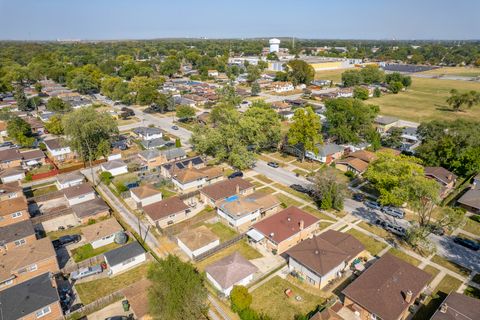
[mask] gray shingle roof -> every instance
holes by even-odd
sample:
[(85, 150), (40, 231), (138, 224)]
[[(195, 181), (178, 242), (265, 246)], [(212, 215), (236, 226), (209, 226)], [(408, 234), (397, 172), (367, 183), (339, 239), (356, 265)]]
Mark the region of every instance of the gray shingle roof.
[(142, 246), (136, 241), (130, 243), (118, 248), (108, 252), (104, 253), (104, 255), (110, 266), (114, 266), (119, 264), (131, 258), (133, 258), (145, 252)]
[(22, 318), (42, 308), (59, 301), (59, 297), (56, 289), (52, 285), (49, 273), (45, 273), (27, 281), (6, 289), (0, 292), (0, 307), (2, 319), (17, 319)]
[(168, 141), (165, 140), (161, 138), (155, 138), (157, 139), (147, 140), (143, 140), (141, 143), (144, 148), (149, 149), (154, 148), (158, 148), (162, 147), (166, 145)]
[(31, 220), (27, 220), (20, 222), (0, 228), (0, 244), (3, 242), (7, 243), (21, 239), (34, 234), (35, 232)]
[(186, 153), (184, 149), (180, 148), (171, 148), (173, 149), (162, 150), (160, 153), (164, 155), (166, 157), (167, 161), (181, 157), (187, 156), (186, 155)]
[(326, 157), (326, 156), (340, 152), (342, 152), (344, 149), (345, 148), (341, 146), (336, 144), (330, 143), (331, 144), (319, 145), (318, 147), (318, 151), (320, 156)]
[(134, 133), (141, 135), (146, 135), (159, 134), (162, 132), (161, 129), (160, 129), (156, 127), (138, 127), (133, 130)]

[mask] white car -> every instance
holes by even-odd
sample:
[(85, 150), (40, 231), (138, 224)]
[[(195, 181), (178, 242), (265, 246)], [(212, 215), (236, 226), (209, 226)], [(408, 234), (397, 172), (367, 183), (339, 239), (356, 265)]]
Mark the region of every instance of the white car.
[(405, 213), (402, 209), (388, 206), (389, 207), (386, 207), (382, 208), (382, 211), (387, 214), (396, 218), (404, 219)]
[(89, 276), (101, 273), (103, 270), (101, 265), (94, 265), (96, 266), (82, 268), (78, 270), (71, 273), (70, 278), (70, 279), (74, 280), (78, 280)]

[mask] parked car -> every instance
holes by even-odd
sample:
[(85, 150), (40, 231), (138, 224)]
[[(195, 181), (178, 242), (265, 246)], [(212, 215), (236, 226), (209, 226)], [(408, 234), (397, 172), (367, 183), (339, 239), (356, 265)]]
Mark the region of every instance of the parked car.
[(302, 193), (309, 194), (311, 193), (311, 190), (299, 184), (293, 184), (289, 186), (291, 187), (290, 188), (294, 190)]
[(353, 198), (353, 200), (360, 202), (364, 201), (365, 199), (365, 195), (361, 193), (355, 193), (352, 198)]
[(175, 125), (174, 124), (171, 128), (174, 130), (179, 130), (179, 127)]
[(228, 179), (232, 179), (238, 177), (243, 177), (243, 172), (239, 171), (235, 171), (237, 172), (234, 172), (228, 176)]
[(376, 202), (374, 201), (368, 200), (364, 202), (365, 206), (366, 206), (371, 209), (377, 210), (381, 210), (382, 208), (382, 206)]
[(81, 236), (77, 234), (73, 234), (75, 235), (69, 235), (63, 236), (56, 240), (53, 240), (52, 243), (55, 249), (57, 249), (61, 247), (72, 243), (76, 243), (80, 241), (81, 240)]
[(279, 166), (280, 165), (276, 162), (268, 162), (267, 165), (274, 168), (278, 168)]
[(480, 244), (476, 241), (469, 239), (461, 237), (455, 237), (453, 240), (454, 242), (458, 244), (474, 251), (478, 251), (480, 248)]
[(383, 207), (381, 210), (385, 213), (396, 218), (404, 219), (405, 214), (404, 210), (395, 207), (387, 206), (388, 207)]
[(93, 275), (101, 273), (103, 270), (101, 265), (94, 265), (96, 266), (82, 268), (78, 270), (71, 273), (70, 275), (70, 279), (73, 280), (77, 280)]
[(401, 237), (405, 236), (406, 232), (406, 229), (398, 225), (395, 225), (387, 221), (380, 219), (376, 219), (375, 222), (376, 225), (380, 226), (386, 230), (396, 235)]

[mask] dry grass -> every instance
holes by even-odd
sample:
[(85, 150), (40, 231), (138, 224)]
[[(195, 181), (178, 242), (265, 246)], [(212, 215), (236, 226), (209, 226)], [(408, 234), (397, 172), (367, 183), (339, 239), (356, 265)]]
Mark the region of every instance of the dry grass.
[(259, 252), (250, 246), (244, 241), (242, 240), (227, 248), (223, 249), (212, 256), (201, 261), (196, 264), (196, 265), (199, 270), (204, 271), (207, 266), (237, 251), (245, 258), (248, 260), (257, 259), (255, 258), (260, 258), (263, 256)]
[(420, 264), (420, 260), (417, 259), (400, 250), (393, 248), (387, 252), (403, 260), (408, 263), (413, 264), (411, 265), (417, 266)]
[(480, 68), (468, 67), (445, 67), (437, 69), (422, 72), (422, 74), (439, 75), (451, 75), (456, 76), (475, 77), (480, 76)]
[(465, 276), (469, 275), (471, 271), (468, 269), (444, 258), (438, 255), (434, 255), (431, 260), (433, 262), (461, 275)]

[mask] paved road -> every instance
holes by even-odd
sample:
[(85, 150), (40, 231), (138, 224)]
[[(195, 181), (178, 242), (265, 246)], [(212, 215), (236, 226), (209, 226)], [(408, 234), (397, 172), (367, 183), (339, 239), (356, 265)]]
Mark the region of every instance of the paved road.
[(293, 172), (287, 170), (280, 167), (278, 168), (273, 168), (267, 165), (267, 162), (261, 160), (257, 160), (253, 169), (255, 171), (266, 176), (272, 180), (288, 186), (288, 185), (295, 184), (308, 185), (311, 183), (301, 176), (297, 177)]

